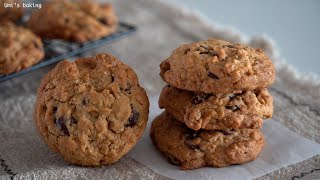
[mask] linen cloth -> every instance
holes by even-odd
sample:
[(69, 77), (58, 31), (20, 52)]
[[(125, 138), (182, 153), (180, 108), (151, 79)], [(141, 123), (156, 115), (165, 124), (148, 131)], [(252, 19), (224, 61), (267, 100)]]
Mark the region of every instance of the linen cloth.
[[(138, 30), (135, 34), (91, 51), (79, 56), (92, 56), (98, 53), (111, 53), (133, 68), (138, 75), (141, 86), (145, 88), (150, 97), (158, 95), (165, 83), (161, 79), (159, 75), (159, 63), (171, 54), (173, 49), (182, 44), (210, 38), (217, 38), (235, 42), (245, 43), (251, 46), (262, 48), (273, 61), (276, 66), (276, 81), (269, 90), (274, 98), (274, 118), (291, 130), (313, 141), (320, 143), (320, 82), (319, 77), (299, 73), (283, 61), (276, 48), (270, 39), (264, 36), (248, 37), (233, 29), (228, 29), (210, 22), (198, 14), (183, 8), (171, 5), (167, 2), (159, 0), (112, 0), (111, 2), (115, 8), (120, 20), (132, 23), (138, 26)], [(38, 135), (32, 119), (33, 110), (37, 89), (43, 75), (55, 66), (52, 65), (0, 84), (0, 179), (12, 178), (17, 179), (139, 179), (168, 179), (163, 176), (154, 172), (147, 167), (126, 155), (118, 162), (112, 165), (98, 168), (79, 167), (64, 162), (62, 158), (47, 147)], [(320, 177), (320, 154), (302, 162), (285, 167), (257, 179), (312, 179)]]

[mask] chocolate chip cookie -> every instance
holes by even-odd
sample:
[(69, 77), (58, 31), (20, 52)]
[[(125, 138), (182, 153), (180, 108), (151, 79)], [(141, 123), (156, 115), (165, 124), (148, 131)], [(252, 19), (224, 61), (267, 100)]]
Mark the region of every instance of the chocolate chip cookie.
[(188, 128), (182, 123), (175, 120), (171, 115), (166, 112), (164, 112), (153, 121), (151, 129), (151, 137), (156, 147), (174, 164), (181, 166), (183, 170), (199, 168), (205, 166), (211, 166), (222, 167), (234, 164), (241, 164), (255, 159), (261, 152), (264, 145), (264, 138), (261, 132), (256, 129), (242, 129), (230, 131), (207, 131), (203, 130), (195, 131)]
[(254, 129), (261, 128), (263, 119), (271, 118), (273, 113), (273, 99), (272, 97), (265, 88), (256, 89), (251, 91), (240, 91), (236, 93), (222, 94), (215, 94), (187, 91), (178, 89), (169, 85), (164, 87), (159, 98), (159, 104), (160, 108), (164, 108), (178, 120), (185, 123), (190, 128), (196, 130), (202, 129), (213, 130), (221, 130), (245, 128), (252, 128)]
[(160, 74), (163, 80), (169, 84), (181, 89), (192, 91), (199, 91), (207, 93), (228, 93), (239, 90), (252, 90), (263, 87), (267, 87), (275, 80), (275, 71), (274, 66), (269, 58), (259, 49), (252, 48), (238, 44), (233, 44), (222, 40), (208, 39), (210, 40), (183, 45), (174, 50), (169, 58), (162, 62), (160, 66), (161, 70)]
[(94, 57), (77, 59), (74, 63), (66, 60), (62, 61), (44, 77), (38, 90), (38, 94), (35, 106), (34, 117), (35, 123), (41, 135), (50, 148), (62, 155), (65, 160), (74, 164), (90, 166), (97, 166), (114, 163), (129, 151), (133, 147), (144, 132), (148, 118), (149, 108), (149, 102), (145, 90), (139, 86), (138, 80), (135, 73), (131, 68), (110, 55), (106, 54), (99, 54)]
[(66, 0), (53, 0), (55, 1), (50, 1), (44, 4), (42, 8), (33, 12), (28, 22), (28, 26), (36, 33), (44, 38), (55, 39), (63, 39), (82, 43), (86, 41), (99, 39), (112, 33), (116, 30), (117, 24), (117, 19), (114, 12), (112, 7), (108, 4), (102, 4), (100, 5), (94, 2), (90, 1), (86, 1), (74, 2)]
[(44, 53), (43, 46), (41, 39), (28, 29), (16, 25), (9, 21), (0, 22), (0, 52), (1, 56), (0, 57), (0, 74), (8, 74), (19, 71), (23, 69), (31, 66), (37, 63), (44, 57)]
[[(16, 4), (20, 4), (22, 7), (22, 4), (20, 0), (0, 0), (0, 21), (18, 21), (23, 15), (23, 8), (21, 7), (18, 8), (16, 5)], [(9, 4), (10, 6), (10, 7), (5, 7), (5, 4)], [(11, 6), (12, 5), (12, 8)]]

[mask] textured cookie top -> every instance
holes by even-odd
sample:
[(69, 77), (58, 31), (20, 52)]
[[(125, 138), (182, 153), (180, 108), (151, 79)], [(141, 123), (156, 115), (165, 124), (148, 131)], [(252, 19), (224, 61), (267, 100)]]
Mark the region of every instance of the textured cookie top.
[(20, 19), (23, 15), (23, 7), (17, 8), (17, 6), (13, 5), (13, 7), (9, 7), (5, 8), (4, 5), (6, 3), (10, 3), (8, 4), (15, 3), (20, 3), (21, 7), (22, 5), (22, 4), (20, 0), (0, 0), (0, 21), (5, 21), (9, 20), (10, 21), (16, 21)]
[(62, 61), (51, 71), (44, 77), (39, 88), (34, 115), (35, 122), (41, 134), (48, 145), (53, 149), (58, 152), (68, 161), (75, 164), (95, 166), (112, 163), (116, 161), (125, 154), (133, 147), (144, 131), (148, 117), (149, 102), (144, 89), (139, 86), (137, 76), (131, 68), (121, 62), (111, 55), (104, 54), (100, 54), (94, 57), (77, 59), (76, 62)]
[(62, 39), (79, 42), (84, 42), (90, 40), (95, 40), (110, 34), (116, 30), (117, 19), (111, 5), (105, 4), (100, 5), (94, 2), (90, 1), (86, 1), (74, 2), (67, 0), (53, 0), (44, 4), (42, 8), (38, 10), (33, 11), (32, 15), (28, 22), (28, 26), (36, 33), (40, 35), (41, 37)]
[(273, 101), (272, 97), (268, 92), (266, 88), (256, 89), (252, 91), (240, 91), (236, 93), (222, 94), (215, 94), (186, 91), (178, 89), (172, 86), (165, 86), (162, 91), (159, 100), (159, 104), (160, 108), (164, 108), (177, 119), (185, 123), (190, 128), (196, 130), (202, 129), (215, 130), (220, 130), (244, 128), (261, 128), (262, 124), (262, 119), (271, 118), (273, 111)]
[(32, 65), (40, 61), (44, 56), (43, 45), (41, 39), (32, 32), (31, 31), (20, 26), (18, 26), (8, 21), (0, 22), (0, 55), (1, 53), (0, 60), (0, 74), (8, 74), (23, 69)]
[(243, 45), (230, 43), (225, 41), (211, 39), (209, 40), (183, 45), (174, 50), (169, 58), (162, 62), (160, 66), (161, 70), (160, 74), (164, 81), (178, 88), (191, 91), (199, 91), (207, 93), (226, 93), (239, 90), (252, 90), (260, 87), (267, 87), (274, 81), (275, 75), (275, 70), (271, 61), (261, 50), (248, 47)]
[(151, 129), (151, 137), (154, 143), (160, 151), (164, 153), (172, 163), (181, 166), (182, 169), (192, 169), (199, 168), (203, 166), (214, 166), (221, 167), (233, 164), (241, 164), (255, 159), (260, 153), (264, 145), (264, 139), (262, 134), (259, 130), (251, 129), (244, 129), (232, 131), (194, 131), (188, 128), (182, 123), (175, 120), (172, 116), (165, 112), (164, 112), (153, 121)]

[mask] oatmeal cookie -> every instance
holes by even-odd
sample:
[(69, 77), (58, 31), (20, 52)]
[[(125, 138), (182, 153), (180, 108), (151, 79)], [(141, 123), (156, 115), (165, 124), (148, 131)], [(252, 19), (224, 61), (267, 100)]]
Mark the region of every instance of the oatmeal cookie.
[(62, 155), (65, 160), (74, 164), (90, 166), (97, 166), (114, 163), (129, 151), (137, 142), (143, 133), (147, 124), (149, 109), (149, 102), (145, 90), (139, 86), (138, 79), (135, 73), (131, 68), (112, 56), (107, 54), (99, 54), (94, 57), (77, 59), (76, 62), (62, 61), (44, 77), (38, 90), (38, 94), (35, 106), (34, 117), (35, 123), (41, 135), (50, 148)]
[(273, 113), (273, 98), (268, 92), (266, 88), (257, 89), (250, 91), (240, 91), (236, 93), (222, 94), (211, 94), (181, 90), (169, 85), (163, 88), (159, 100), (159, 107), (164, 108), (178, 120), (185, 123), (190, 128), (196, 130), (202, 129), (213, 130), (222, 130), (244, 128), (255, 128), (253, 129), (261, 128), (263, 119), (271, 118)]
[(87, 41), (99, 39), (112, 33), (115, 32), (117, 24), (117, 19), (114, 12), (112, 7), (108, 4), (102, 4), (100, 5), (94, 2), (90, 1), (86, 1), (74, 2), (67, 0), (53, 0), (44, 4), (42, 8), (33, 12), (28, 22), (28, 26), (36, 33), (40, 35), (41, 37), (51, 39), (63, 39), (77, 42), (82, 43)]
[(44, 57), (44, 53), (43, 46), (41, 39), (32, 32), (24, 27), (18, 26), (13, 23), (8, 21), (3, 21), (5, 22), (0, 22), (0, 52), (1, 56), (0, 57), (0, 74), (8, 74), (19, 71), (26, 68), (31, 66), (37, 63)]
[(182, 45), (172, 52), (171, 56), (162, 62), (160, 66), (161, 70), (160, 74), (163, 80), (169, 84), (181, 89), (192, 91), (198, 91), (208, 93), (227, 93), (240, 90), (252, 90), (263, 87), (268, 87), (275, 80), (275, 69), (270, 59), (259, 49), (252, 48), (238, 44), (234, 44), (221, 40), (210, 39), (208, 40)]
[(196, 131), (190, 129), (182, 123), (175, 120), (171, 115), (166, 112), (164, 112), (153, 121), (151, 129), (151, 137), (155, 145), (173, 164), (178, 165), (184, 170), (199, 168), (205, 166), (209, 166), (222, 167), (234, 164), (242, 164), (255, 159), (261, 152), (264, 146), (264, 138), (261, 132), (256, 129), (245, 129), (229, 131), (208, 131), (204, 130)]
[[(18, 3), (22, 6), (21, 0), (0, 0), (0, 21), (18, 21), (22, 17), (24, 12), (22, 7), (19, 7), (19, 8), (14, 4), (12, 3)], [(14, 5), (12, 6), (14, 7), (9, 7), (5, 8), (4, 5), (6, 3)]]

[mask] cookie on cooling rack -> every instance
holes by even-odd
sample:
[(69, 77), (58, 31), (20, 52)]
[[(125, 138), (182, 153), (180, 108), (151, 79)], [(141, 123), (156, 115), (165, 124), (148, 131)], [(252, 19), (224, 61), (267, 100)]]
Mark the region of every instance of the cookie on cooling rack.
[[(16, 6), (16, 4), (20, 4), (22, 6), (22, 4), (20, 0), (0, 0), (0, 21), (18, 21), (23, 16), (24, 10), (23, 12), (23, 7), (20, 7)], [(10, 6), (6, 7), (5, 8), (5, 4), (9, 4)], [(12, 4), (12, 8), (11, 6)]]
[(44, 56), (43, 44), (40, 38), (32, 32), (24, 27), (18, 26), (11, 22), (7, 21), (2, 21), (4, 22), (0, 22), (0, 55), (1, 53), (0, 60), (0, 74), (8, 74), (19, 71), (26, 68), (31, 66), (39, 62)]
[(109, 4), (99, 4), (95, 2), (89, 1), (80, 1), (76, 2), (67, 0), (53, 0), (44, 4), (42, 8), (33, 12), (28, 22), (28, 26), (37, 34), (44, 38), (53, 39), (64, 39), (69, 41), (80, 42), (80, 43), (92, 40), (96, 40), (108, 35), (112, 34), (116, 30), (117, 24), (117, 18), (111, 5)]

